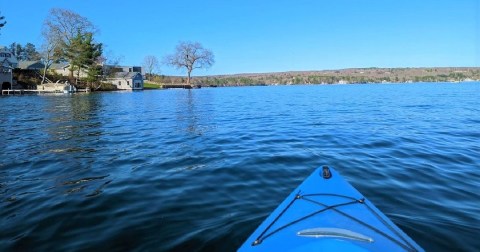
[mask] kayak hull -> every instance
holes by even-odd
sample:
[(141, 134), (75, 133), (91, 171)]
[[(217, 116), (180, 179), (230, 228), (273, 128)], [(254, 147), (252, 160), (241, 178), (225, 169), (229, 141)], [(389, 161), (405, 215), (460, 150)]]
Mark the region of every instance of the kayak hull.
[(423, 251), (423, 249), (410, 238), (367, 199), (344, 179), (333, 168), (323, 167), (317, 169), (280, 204), (251, 235), (239, 249), (239, 251)]

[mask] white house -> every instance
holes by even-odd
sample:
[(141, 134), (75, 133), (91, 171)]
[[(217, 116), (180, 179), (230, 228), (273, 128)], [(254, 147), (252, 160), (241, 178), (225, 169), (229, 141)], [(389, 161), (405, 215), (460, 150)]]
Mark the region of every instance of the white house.
[(13, 84), (13, 74), (12, 70), (18, 66), (18, 61), (16, 57), (5, 47), (0, 47), (0, 85), (1, 83), (0, 89), (11, 89)]
[(143, 90), (144, 86), (143, 77), (141, 73), (139, 72), (116, 72), (113, 78), (108, 78), (108, 81), (117, 87), (117, 89), (124, 90)]
[[(70, 69), (71, 67), (69, 63), (64, 62), (62, 63), (53, 63), (50, 67), (51, 70), (58, 74), (66, 77), (70, 76)], [(88, 76), (87, 70), (82, 68), (80, 71), (79, 76), (80, 78), (84, 78)], [(79, 70), (74, 70), (73, 72), (73, 76), (76, 77), (77, 77), (78, 72), (77, 71)]]
[[(139, 66), (124, 66), (108, 65), (104, 64), (106, 65), (102, 65), (103, 73), (104, 75), (108, 75), (113, 72), (124, 73), (135, 73), (137, 72), (144, 76), (143, 68)], [(70, 75), (70, 64), (66, 62), (62, 62), (64, 63), (53, 63), (50, 67), (51, 70), (60, 75), (67, 77)], [(88, 75), (87, 69), (82, 68), (79, 76), (82, 78), (87, 77)], [(75, 78), (77, 75), (77, 70), (74, 70), (74, 74)]]

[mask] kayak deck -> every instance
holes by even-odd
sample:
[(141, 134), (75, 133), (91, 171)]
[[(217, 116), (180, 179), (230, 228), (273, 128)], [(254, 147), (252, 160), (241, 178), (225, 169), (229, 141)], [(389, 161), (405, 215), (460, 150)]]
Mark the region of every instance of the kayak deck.
[(239, 251), (310, 251), (314, 250), (355, 251), (424, 251), (418, 245), (392, 222), (369, 201), (338, 174), (334, 169), (325, 166), (315, 170), (300, 186), (289, 195), (255, 231), (240, 248)]

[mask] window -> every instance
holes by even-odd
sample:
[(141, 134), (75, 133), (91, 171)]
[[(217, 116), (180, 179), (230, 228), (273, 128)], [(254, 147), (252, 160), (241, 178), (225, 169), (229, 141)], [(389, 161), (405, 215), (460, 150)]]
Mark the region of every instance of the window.
[(129, 81), (127, 81), (127, 85), (130, 85)]
[(118, 81), (118, 85), (121, 86), (121, 81)]

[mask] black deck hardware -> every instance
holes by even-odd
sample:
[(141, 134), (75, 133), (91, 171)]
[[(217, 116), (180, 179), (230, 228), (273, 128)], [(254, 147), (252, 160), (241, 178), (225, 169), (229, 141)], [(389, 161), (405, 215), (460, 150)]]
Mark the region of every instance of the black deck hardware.
[(330, 179), (332, 176), (332, 174), (328, 166), (326, 166), (326, 165), (322, 167), (322, 177), (325, 179)]

